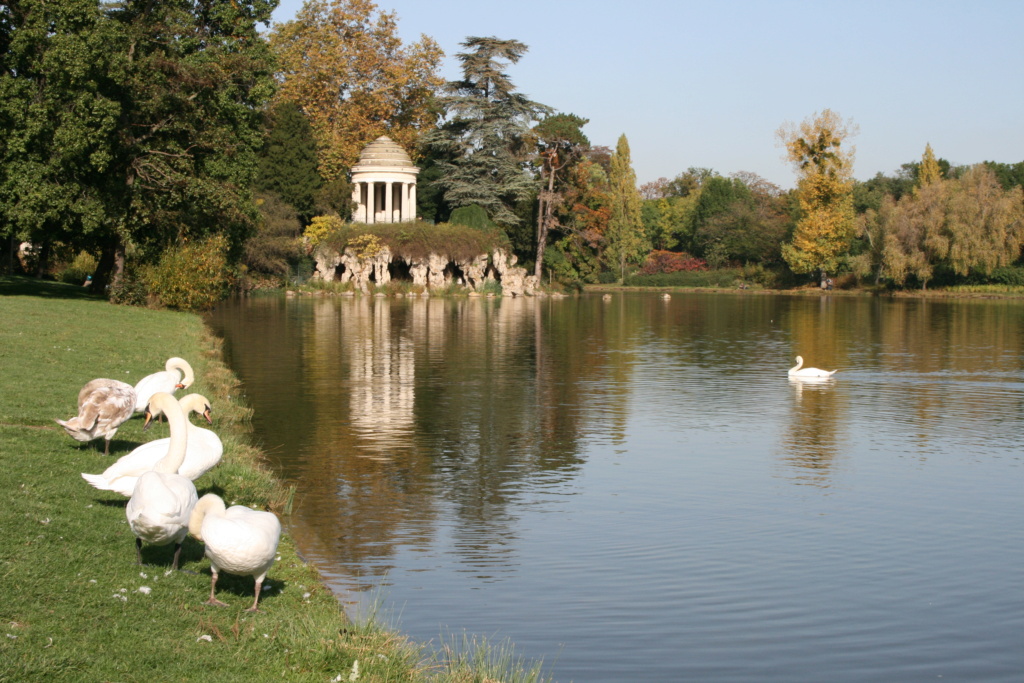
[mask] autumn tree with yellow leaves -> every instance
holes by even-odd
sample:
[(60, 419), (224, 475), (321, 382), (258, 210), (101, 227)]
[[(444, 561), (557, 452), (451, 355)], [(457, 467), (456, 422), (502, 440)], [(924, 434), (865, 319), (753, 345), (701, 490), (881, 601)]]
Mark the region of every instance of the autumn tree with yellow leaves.
[(844, 122), (838, 114), (828, 108), (803, 121), (800, 125), (784, 124), (777, 132), (777, 137), (786, 150), (786, 157), (793, 165), (799, 177), (796, 190), (799, 209), (799, 216), (791, 242), (782, 246), (783, 257), (795, 273), (820, 272), (823, 282), (827, 273), (836, 269), (841, 256), (846, 253), (855, 234), (852, 175), (854, 156), (854, 148), (844, 149), (842, 145), (846, 139), (856, 134), (856, 126), (851, 122)]
[(397, 35), (397, 13), (380, 11), (372, 0), (306, 0), (294, 20), (275, 25), (268, 39), (278, 61), (280, 86), (277, 98), (297, 103), (310, 120), (319, 150), (320, 174), (329, 182), (341, 176), (355, 163), (366, 144), (385, 134), (411, 152), (415, 150), (420, 133), (432, 127), (438, 118), (432, 100), (444, 81), (437, 74), (443, 52), (432, 38), (423, 35), (418, 42), (405, 46)]

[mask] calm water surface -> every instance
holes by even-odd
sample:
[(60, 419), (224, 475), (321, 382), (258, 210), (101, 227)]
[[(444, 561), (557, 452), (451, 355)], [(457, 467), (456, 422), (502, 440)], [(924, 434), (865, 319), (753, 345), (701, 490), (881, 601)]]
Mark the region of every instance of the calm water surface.
[[(344, 603), (355, 612), (381, 597), (401, 630), (423, 643), (466, 632), (511, 642), (558, 681), (1024, 681), (1024, 304), (998, 301), (939, 301), (743, 295), (630, 295), (559, 299), (252, 299), (222, 306), (211, 320), (256, 412), (253, 426), (281, 475), (299, 491), (289, 530)], [(810, 365), (841, 370), (833, 381), (790, 382), (786, 372), (798, 353)]]

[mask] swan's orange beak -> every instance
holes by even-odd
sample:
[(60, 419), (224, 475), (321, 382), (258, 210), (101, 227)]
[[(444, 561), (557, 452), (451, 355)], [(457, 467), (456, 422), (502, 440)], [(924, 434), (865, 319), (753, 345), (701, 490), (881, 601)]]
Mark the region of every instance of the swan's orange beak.
[(145, 411), (145, 416), (143, 428), (143, 431), (147, 431), (152, 423), (154, 417), (148, 405)]
[(207, 423), (212, 425), (212, 416), (211, 418), (212, 409), (210, 406), (206, 406), (202, 416), (206, 419)]
[(175, 389), (183, 389), (185, 388), (183, 384), (183, 383), (178, 382), (175, 386)]

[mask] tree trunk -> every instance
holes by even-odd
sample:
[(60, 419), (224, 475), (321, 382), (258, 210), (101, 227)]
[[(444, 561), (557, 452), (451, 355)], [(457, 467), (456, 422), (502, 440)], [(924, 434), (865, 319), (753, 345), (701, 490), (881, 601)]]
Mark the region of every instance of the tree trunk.
[(94, 278), (93, 288), (98, 291), (106, 291), (108, 286), (113, 287), (119, 285), (123, 276), (125, 255), (123, 246), (119, 238), (115, 238), (102, 249)]
[(538, 209), (538, 240), (535, 267), (535, 275), (539, 284), (541, 281), (543, 262), (543, 258), (553, 210), (553, 190), (555, 171), (553, 164), (549, 170), (548, 183), (548, 194), (546, 198), (541, 198)]
[(49, 263), (51, 251), (51, 245), (50, 240), (46, 239), (42, 243), (39, 249), (36, 273), (36, 278), (42, 279), (46, 273)]

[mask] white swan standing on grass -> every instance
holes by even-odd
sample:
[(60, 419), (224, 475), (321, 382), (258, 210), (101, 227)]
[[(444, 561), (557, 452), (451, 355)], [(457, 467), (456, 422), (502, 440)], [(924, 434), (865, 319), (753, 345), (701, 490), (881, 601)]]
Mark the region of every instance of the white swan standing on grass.
[(75, 441), (88, 442), (101, 437), (105, 439), (104, 455), (108, 455), (110, 443), (120, 425), (133, 415), (137, 394), (131, 385), (112, 379), (99, 378), (88, 382), (80, 391), (78, 397), (78, 414), (68, 420), (55, 420)]
[[(101, 474), (81, 473), (84, 480), (97, 489), (114, 491), (126, 497), (131, 497), (139, 477), (145, 472), (153, 469), (157, 462), (169, 452), (171, 438), (167, 437), (144, 443), (115, 462)], [(190, 421), (186, 421), (187, 442), (184, 461), (178, 469), (178, 473), (194, 482), (218, 463), (223, 455), (223, 445), (220, 438), (213, 431), (193, 425)], [(204, 396), (194, 393), (180, 398), (178, 402), (185, 414), (194, 412), (202, 415), (208, 423), (212, 424), (210, 403)]]
[(172, 357), (165, 362), (165, 370), (146, 376), (135, 385), (136, 401), (134, 408), (135, 412), (143, 412), (154, 394), (158, 392), (165, 392), (173, 395), (177, 389), (187, 389), (194, 381), (194, 372), (189, 363), (180, 357)]
[(829, 371), (811, 367), (806, 368), (802, 368), (803, 360), (802, 356), (796, 356), (797, 363), (793, 368), (789, 369), (788, 374), (790, 377), (801, 378), (827, 378), (833, 376), (838, 370)]
[(187, 419), (179, 403), (167, 392), (154, 393), (146, 412), (145, 428), (149, 426), (154, 416), (161, 413), (166, 415), (171, 434), (168, 453), (157, 462), (152, 470), (143, 473), (139, 478), (126, 507), (126, 514), (129, 525), (136, 537), (137, 562), (142, 565), (141, 549), (143, 541), (156, 545), (176, 544), (172, 568), (177, 570), (182, 543), (188, 531), (189, 518), (197, 501), (197, 491), (191, 480), (179, 474), (178, 470), (185, 458), (187, 442)]
[(251, 607), (245, 611), (257, 611), (262, 584), (275, 559), (281, 534), (281, 524), (274, 513), (254, 510), (244, 506), (233, 506), (226, 509), (223, 499), (212, 493), (203, 496), (193, 509), (189, 523), (189, 532), (205, 544), (205, 552), (211, 563), (211, 583), (210, 596), (206, 604), (221, 606), (227, 605), (215, 598), (215, 588), (220, 570), (235, 574), (254, 576), (255, 581), (255, 597)]

